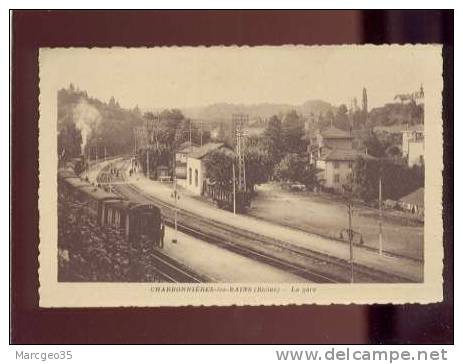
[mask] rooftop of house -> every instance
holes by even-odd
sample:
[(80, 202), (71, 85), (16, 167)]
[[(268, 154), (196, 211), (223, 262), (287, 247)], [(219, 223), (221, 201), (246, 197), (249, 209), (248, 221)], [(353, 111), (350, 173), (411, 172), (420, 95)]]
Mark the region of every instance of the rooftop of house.
[(224, 143), (207, 143), (200, 147), (195, 147), (189, 154), (189, 158), (201, 159), (211, 152), (215, 150), (217, 150), (223, 147), (224, 147)]
[(327, 150), (326, 154), (324, 156), (322, 155), (321, 159), (327, 161), (354, 161), (359, 157), (368, 159), (372, 159), (375, 158), (371, 156), (364, 152), (363, 153), (357, 150), (353, 149), (333, 149), (331, 150)]
[(323, 136), (321, 137), (328, 139), (351, 139), (354, 137), (348, 132), (335, 127), (330, 127), (320, 132), (322, 133), (319, 133)]
[(410, 133), (417, 132), (424, 132), (424, 124), (416, 124), (414, 125), (407, 125), (401, 130), (405, 133), (406, 132)]
[(422, 187), (405, 196), (399, 199), (399, 201), (409, 204), (419, 206), (424, 206), (424, 187)]
[(187, 141), (183, 143), (178, 147), (177, 153), (189, 153), (194, 150), (194, 149), (198, 147), (197, 145), (188, 141)]

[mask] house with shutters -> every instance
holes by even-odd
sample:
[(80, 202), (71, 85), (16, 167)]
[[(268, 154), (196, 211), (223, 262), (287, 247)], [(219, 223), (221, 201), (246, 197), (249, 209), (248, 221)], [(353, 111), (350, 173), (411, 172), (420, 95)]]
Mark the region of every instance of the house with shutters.
[(314, 164), (319, 171), (318, 176), (319, 183), (323, 188), (330, 189), (341, 192), (344, 185), (350, 182), (353, 176), (353, 168), (355, 161), (359, 158), (373, 158), (366, 153), (353, 148), (353, 144), (354, 138), (351, 133), (334, 127), (330, 127), (323, 131), (318, 131), (310, 146), (309, 153), (309, 159), (310, 163)]

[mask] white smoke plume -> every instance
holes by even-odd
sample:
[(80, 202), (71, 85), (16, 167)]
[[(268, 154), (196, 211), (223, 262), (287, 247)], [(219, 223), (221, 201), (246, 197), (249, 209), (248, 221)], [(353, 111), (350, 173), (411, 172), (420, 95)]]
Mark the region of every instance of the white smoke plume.
[(79, 102), (73, 111), (73, 119), (76, 126), (80, 131), (82, 138), (81, 149), (81, 153), (84, 154), (88, 139), (92, 131), (95, 131), (102, 119), (100, 112), (85, 99), (81, 98)]

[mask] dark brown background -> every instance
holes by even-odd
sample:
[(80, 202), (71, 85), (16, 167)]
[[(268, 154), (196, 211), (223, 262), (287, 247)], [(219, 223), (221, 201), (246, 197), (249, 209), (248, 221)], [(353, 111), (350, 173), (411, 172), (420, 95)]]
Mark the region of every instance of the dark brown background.
[[(14, 11), (12, 18), (12, 122), (11, 126), (12, 164), (10, 169), (12, 218), (11, 251), (12, 260), (11, 283), (11, 344), (62, 343), (336, 343), (453, 343), (453, 11), (204, 11), (48, 11)], [(38, 309), (38, 211), (37, 202), (38, 180), (38, 48), (44, 46), (145, 46), (172, 45), (226, 45), (339, 44), (345, 43), (444, 43), (444, 114), (445, 168), (444, 174), (445, 298), (444, 303), (428, 305), (383, 305), (365, 306), (353, 305), (268, 307), (100, 309)]]

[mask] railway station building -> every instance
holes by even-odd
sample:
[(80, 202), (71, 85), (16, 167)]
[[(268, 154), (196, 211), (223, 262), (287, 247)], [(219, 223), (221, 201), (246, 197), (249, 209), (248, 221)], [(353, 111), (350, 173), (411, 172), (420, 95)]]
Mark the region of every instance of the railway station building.
[(187, 163), (188, 155), (194, 150), (198, 148), (197, 144), (186, 142), (180, 145), (177, 152), (175, 154), (175, 177), (178, 184), (182, 187), (187, 188)]
[(204, 191), (204, 187), (206, 179), (206, 170), (205, 166), (204, 159), (208, 154), (214, 151), (222, 149), (230, 149), (223, 144), (225, 143), (207, 143), (200, 147), (196, 147), (190, 151), (187, 157), (187, 176), (185, 188), (192, 192), (193, 194), (198, 195), (202, 195)]

